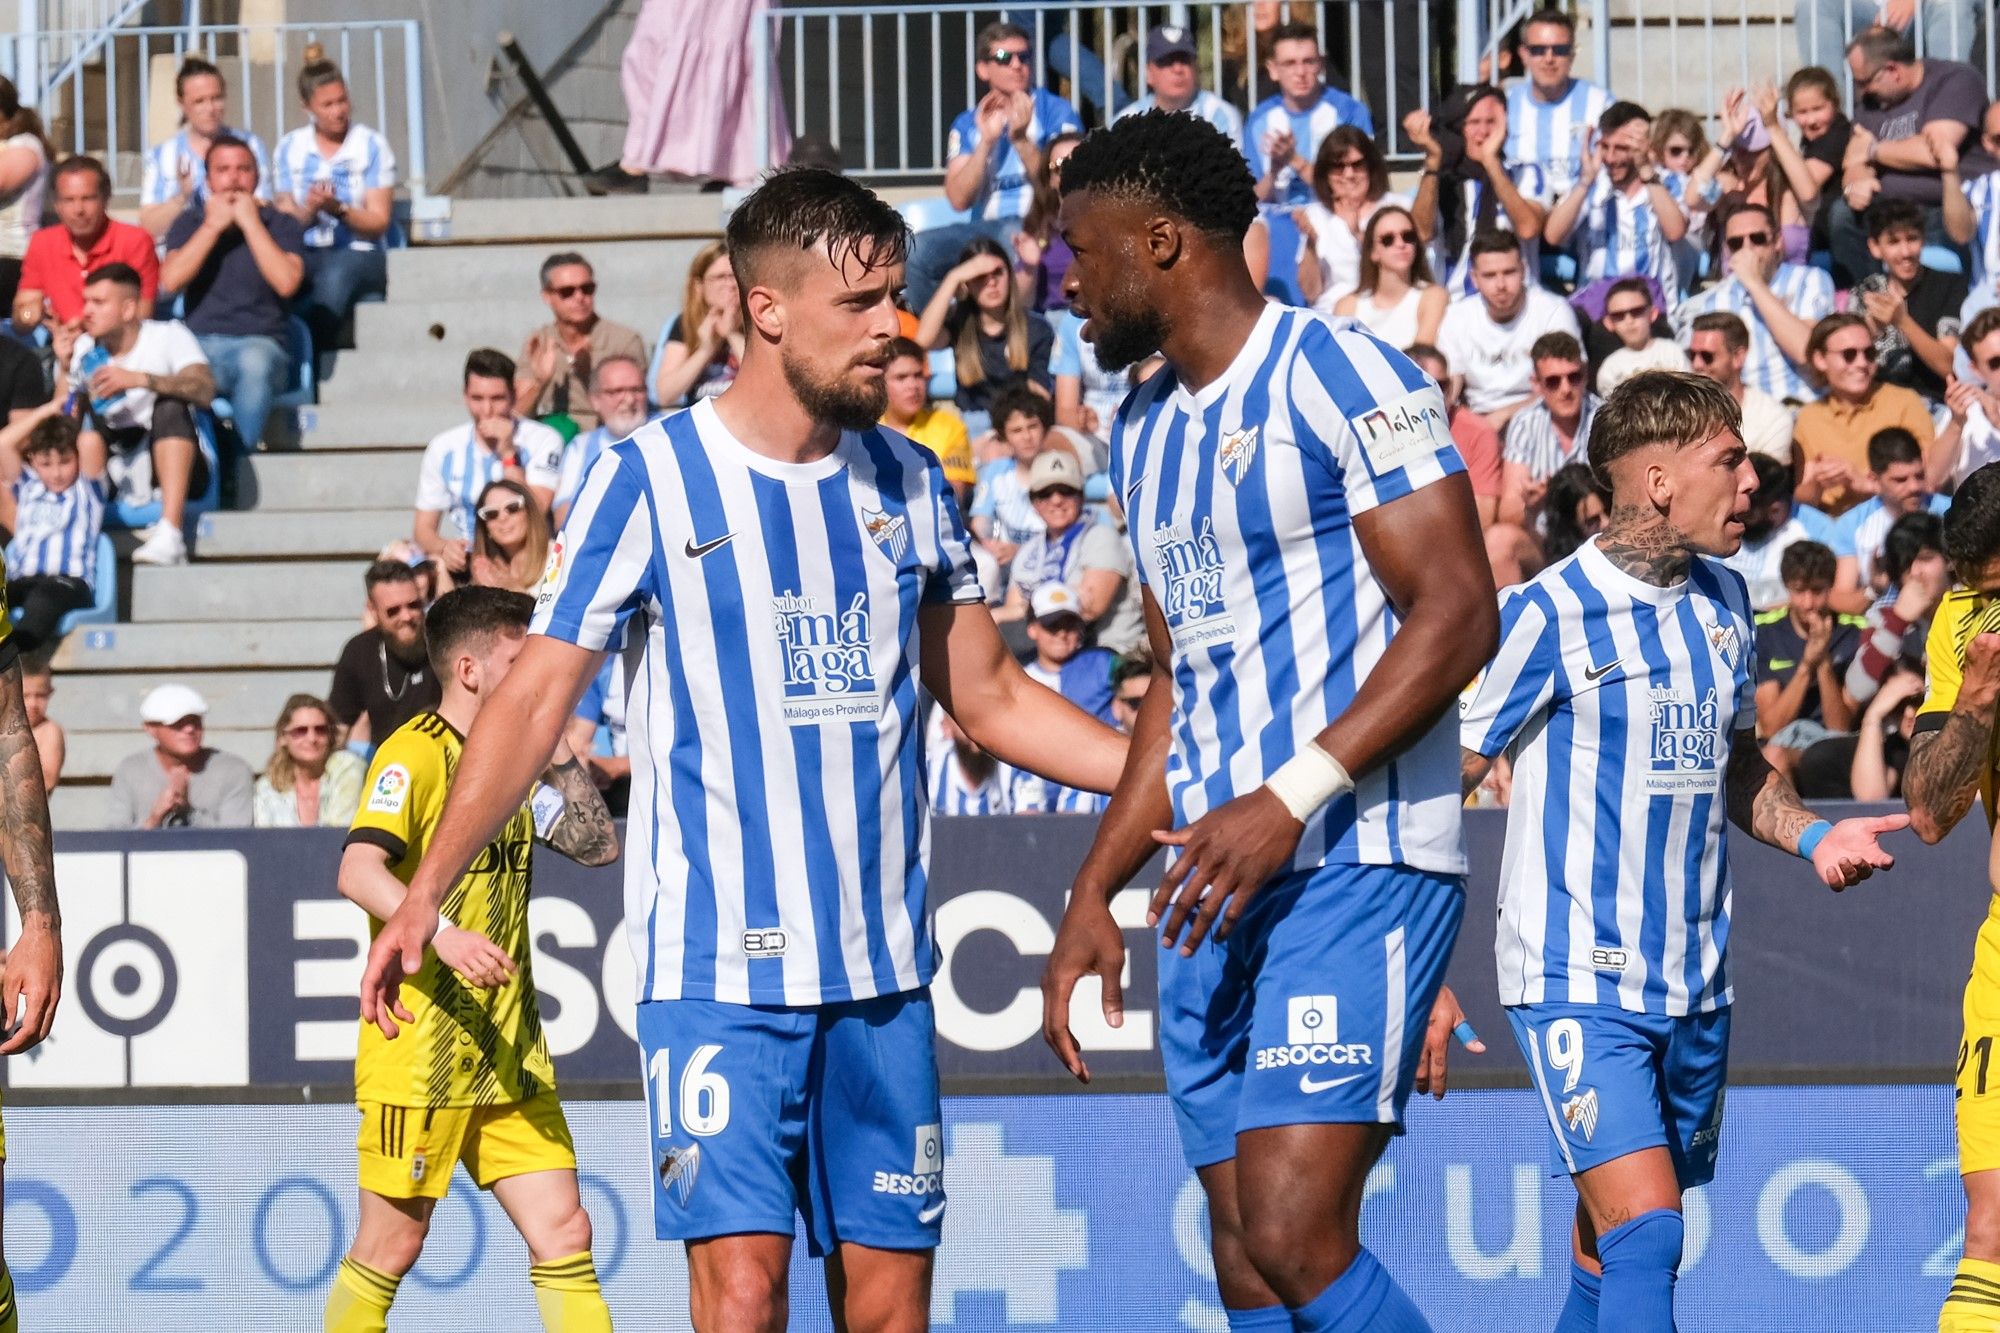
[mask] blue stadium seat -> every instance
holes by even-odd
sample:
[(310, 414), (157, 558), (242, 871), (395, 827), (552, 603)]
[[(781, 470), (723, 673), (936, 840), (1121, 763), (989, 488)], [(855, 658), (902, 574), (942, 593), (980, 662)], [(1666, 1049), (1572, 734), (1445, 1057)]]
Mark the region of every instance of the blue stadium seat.
[(1964, 273), (1963, 262), (1958, 252), (1951, 247), (1926, 244), (1921, 251), (1921, 262), (1924, 267), (1940, 272), (1955, 275)]
[(951, 346), (929, 352), (930, 378), (928, 388), (930, 398), (935, 401), (952, 401), (956, 396), (955, 354)]
[[(207, 464), (208, 483), (201, 495), (189, 495), (183, 521), (184, 532), (192, 532), (197, 517), (220, 507), (221, 466), (217, 441), (216, 419), (211, 412), (204, 410), (196, 414), (196, 445)], [(106, 526), (133, 529), (149, 528), (161, 519), (161, 504), (158, 498), (139, 504), (116, 500), (107, 509)]]
[[(65, 637), (80, 625), (116, 623), (117, 594), (116, 551), (109, 533), (101, 533), (97, 543), (95, 597), (93, 605), (66, 613), (59, 623), (58, 634)], [(22, 618), (22, 607), (10, 607), (10, 619), (17, 621)]]
[(942, 196), (914, 200), (904, 204), (899, 209), (913, 233), (919, 233), (945, 226), (970, 221), (972, 217), (968, 211), (955, 208)]

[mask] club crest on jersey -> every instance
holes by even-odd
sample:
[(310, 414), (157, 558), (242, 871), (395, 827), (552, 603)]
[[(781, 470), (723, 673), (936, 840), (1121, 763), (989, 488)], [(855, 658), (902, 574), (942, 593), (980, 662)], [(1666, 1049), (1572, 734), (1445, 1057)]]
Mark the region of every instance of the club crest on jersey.
[(1186, 649), (1232, 637), (1236, 629), (1227, 612), (1223, 594), (1224, 564), (1210, 518), (1203, 517), (1199, 531), (1192, 531), (1185, 522), (1162, 524), (1153, 531), (1151, 541), (1163, 588), (1162, 610), (1177, 646)]
[(1241, 484), (1250, 469), (1259, 441), (1259, 427), (1251, 426), (1241, 430), (1226, 432), (1221, 436), (1218, 454), (1218, 460), (1225, 476), (1233, 484)]
[(659, 1169), (663, 1190), (677, 1197), (682, 1207), (686, 1207), (698, 1177), (700, 1165), (700, 1149), (698, 1143), (683, 1147), (669, 1145), (664, 1149)]
[(1572, 1134), (1579, 1134), (1588, 1142), (1592, 1139), (1599, 1112), (1599, 1102), (1596, 1089), (1587, 1089), (1564, 1102), (1561, 1109), (1564, 1123)]
[(1733, 670), (1738, 664), (1742, 644), (1740, 635), (1734, 625), (1717, 624), (1706, 626), (1706, 634), (1712, 648)]
[(899, 562), (909, 545), (907, 516), (862, 508), (861, 513), (864, 527), (871, 540), (893, 561)]
[(784, 703), (787, 720), (795, 723), (870, 718), (877, 714), (879, 689), (873, 663), (872, 617), (866, 592), (857, 592), (845, 609), (825, 609), (816, 596), (785, 592), (773, 599), (772, 610), (782, 656)]

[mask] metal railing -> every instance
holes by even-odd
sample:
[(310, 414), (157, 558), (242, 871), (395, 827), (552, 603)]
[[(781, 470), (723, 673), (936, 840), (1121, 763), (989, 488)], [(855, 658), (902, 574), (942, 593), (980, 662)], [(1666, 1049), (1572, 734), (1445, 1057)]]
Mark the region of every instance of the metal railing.
[[(774, 8), (753, 31), (752, 63), (760, 152), (768, 145), (774, 79), (794, 134), (820, 133), (841, 147), (846, 164), (859, 175), (886, 180), (936, 177), (943, 172), (950, 121), (977, 100), (974, 38), (986, 23), (1006, 17), (1029, 32), (1039, 81), (1076, 105), (1088, 124), (1099, 124), (1145, 91), (1143, 42), (1150, 26), (1171, 21), (1187, 27), (1196, 46), (1201, 86), (1246, 111), (1275, 91), (1251, 34), (1260, 5), (1242, 3), (1117, 3), (1053, 0), (1024, 4), (892, 3)], [(1486, 0), (1346, 0), (1342, 3), (1278, 5), (1279, 16), (1315, 24), (1326, 56), (1326, 79), (1368, 103), (1386, 148), (1395, 156), (1401, 119), (1410, 109), (1429, 107), (1437, 90), (1470, 73), (1487, 32)], [(1496, 14), (1513, 6), (1494, 0)]]
[[(33, 35), (31, 51), (15, 54), (35, 61), (35, 68), (68, 71), (44, 84), (39, 107), (58, 153), (88, 153), (103, 160), (119, 193), (138, 189), (145, 151), (172, 127), (149, 123), (157, 99), (170, 105), (173, 71), (187, 54), (196, 53), (220, 67), (228, 87), (228, 124), (256, 133), (272, 151), (283, 134), (305, 123), (293, 82), (308, 44), (318, 42), (344, 72), (357, 120), (386, 135), (397, 156), (400, 181), (413, 199), (424, 198), (427, 175), (420, 24), (415, 19), (315, 24), (201, 25), (192, 32), (186, 27), (123, 27), (106, 30), (43, 30)], [(87, 35), (98, 43), (86, 58), (63, 66), (56, 53), (80, 50)]]

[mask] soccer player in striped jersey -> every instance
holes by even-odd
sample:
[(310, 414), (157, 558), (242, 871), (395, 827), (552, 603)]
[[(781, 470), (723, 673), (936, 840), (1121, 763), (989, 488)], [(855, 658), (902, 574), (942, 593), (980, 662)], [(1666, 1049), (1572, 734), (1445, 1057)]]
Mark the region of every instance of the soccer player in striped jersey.
[[(476, 1185), (492, 1191), (530, 1249), (530, 1281), (547, 1333), (609, 1333), (611, 1323), (592, 1261), (590, 1219), (580, 1203), (573, 1143), (555, 1089), (529, 957), (528, 913), (534, 841), (584, 865), (607, 865), (619, 854), (611, 817), (587, 770), (564, 748), (443, 901), (453, 924), (424, 966), (405, 980), (397, 1003), (410, 1025), (397, 1041), (363, 1022), (355, 1062), (361, 1207), (356, 1239), (339, 1266), (324, 1311), (325, 1333), (382, 1333), (400, 1284), (421, 1253), (436, 1204), (448, 1191), (455, 1163), (463, 1162)], [(526, 636), (533, 600), (512, 590), (469, 586), (448, 593), (431, 608), (425, 625), (431, 661), (442, 683), (441, 703), (399, 727), (377, 749), (341, 861), (338, 888), (379, 924), (393, 913), (428, 854), (461, 758), (464, 734), (509, 672)]]
[(1150, 918), (1161, 930), (1161, 1046), (1185, 1155), (1207, 1190), (1217, 1282), (1232, 1329), (1422, 1330), (1419, 1311), (1359, 1241), (1363, 1181), (1401, 1119), (1462, 911), (1464, 859), (1449, 707), (1495, 644), (1496, 616), (1474, 503), (1438, 387), (1398, 350), (1311, 312), (1264, 303), (1240, 256), (1256, 203), (1245, 165), (1213, 128), (1185, 117), (1147, 114), (1088, 137), (1066, 164), (1060, 227), (1076, 255), (1065, 288), (1102, 363), (1115, 371), (1158, 351), (1167, 365), (1132, 393), (1112, 425), (1112, 476), (1128, 517), (1157, 674), (1137, 714), (1130, 759), (1079, 877), (1044, 979), (1045, 1036), (1073, 1075), (1089, 1077), (1068, 1022), (1070, 994), (1085, 973), (1101, 978), (1107, 1021), (1119, 1024), (1124, 945), (1109, 903), (1165, 842), (1175, 850)]
[(1761, 841), (1809, 860), (1823, 883), (1838, 891), (1894, 863), (1876, 839), (1908, 824), (1907, 816), (1820, 821), (1762, 756), (1754, 728), (1751, 605), (1742, 579), (1718, 560), (1737, 550), (1756, 484), (1734, 400), (1713, 381), (1680, 372), (1646, 372), (1621, 384), (1597, 415), (1589, 448), (1590, 466), (1613, 490), (1605, 532), (1503, 598), (1499, 654), (1461, 707), (1463, 790), (1470, 794), (1502, 753), (1515, 765), (1495, 953), (1502, 997), (1556, 1139), (1555, 1173), (1573, 1175), (1578, 1192), (1571, 1288), (1558, 1333), (1597, 1329), (1600, 1302), (1622, 1328), (1668, 1330), (1683, 1236), (1681, 1192), (1712, 1179), (1719, 1140), (1731, 999), (1726, 956), (1731, 911), (1725, 818)]
[(470, 735), (444, 821), (402, 907), (376, 941), (363, 982), (363, 1013), (392, 1026), (395, 979), (420, 965), (444, 889), (517, 804), (607, 650), (626, 672), (632, 784), (625, 915), (639, 980), (638, 1028), (649, 1094), (656, 1233), (687, 1243), (693, 1326), (700, 1331), (783, 1328), (791, 1241), (800, 1211), (844, 1328), (921, 1328), (946, 1204), (930, 983), (935, 960), (926, 907), (928, 832), (918, 701), (924, 687), (983, 750), (1068, 786), (1107, 792), (1123, 765), (1125, 740), (1022, 673), (990, 620), (942, 464), (926, 449), (879, 425), (908, 233), (895, 210), (859, 185), (824, 170), (778, 172), (736, 207), (727, 234), (750, 341), (731, 389), (609, 448), (587, 478), (550, 561), (530, 642)]

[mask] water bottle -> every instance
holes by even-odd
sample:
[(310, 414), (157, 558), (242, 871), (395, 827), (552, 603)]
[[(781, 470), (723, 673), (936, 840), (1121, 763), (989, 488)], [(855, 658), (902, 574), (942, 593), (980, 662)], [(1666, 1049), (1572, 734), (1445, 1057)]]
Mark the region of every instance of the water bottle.
[[(80, 387), (87, 392), (89, 382), (98, 370), (113, 364), (113, 356), (99, 345), (93, 343), (80, 360)], [(105, 398), (92, 398), (93, 411), (101, 422), (106, 414), (125, 400), (125, 391), (121, 390)]]

